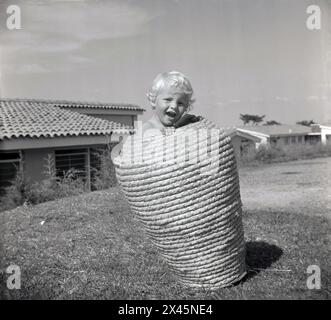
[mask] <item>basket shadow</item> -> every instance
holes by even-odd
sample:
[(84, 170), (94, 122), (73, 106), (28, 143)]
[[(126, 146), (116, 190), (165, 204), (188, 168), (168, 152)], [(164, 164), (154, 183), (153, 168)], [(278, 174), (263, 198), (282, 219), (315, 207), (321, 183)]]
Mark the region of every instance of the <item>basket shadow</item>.
[(269, 268), (273, 263), (280, 259), (284, 251), (279, 247), (273, 244), (268, 243), (263, 241), (250, 241), (246, 243), (246, 257), (247, 273), (245, 277), (240, 281), (241, 283), (246, 281), (250, 279), (255, 276), (262, 271)]

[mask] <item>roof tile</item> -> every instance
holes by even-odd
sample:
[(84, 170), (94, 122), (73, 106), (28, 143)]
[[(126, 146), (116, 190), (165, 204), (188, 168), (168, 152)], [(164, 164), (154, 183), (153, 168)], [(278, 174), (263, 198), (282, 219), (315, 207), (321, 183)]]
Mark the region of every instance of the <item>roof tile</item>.
[(28, 137), (32, 138), (47, 137), (72, 136), (89, 135), (109, 135), (114, 132), (121, 133), (133, 132), (133, 127), (123, 125), (119, 123), (85, 115), (77, 112), (60, 108), (51, 103), (45, 101), (29, 100), (18, 100), (0, 99), (0, 140), (5, 138), (9, 139), (13, 138)]
[(0, 99), (3, 101), (15, 101), (23, 103), (42, 103), (57, 106), (63, 108), (83, 108), (104, 109), (123, 110), (140, 111), (144, 111), (146, 110), (135, 104), (121, 103), (114, 103), (92, 102), (73, 101), (65, 100), (59, 100), (37, 99), (21, 99), (15, 98), (17, 99)]
[(236, 127), (239, 129), (266, 134), (272, 136), (286, 135), (303, 134), (307, 134), (311, 132), (311, 128), (307, 126), (297, 125), (289, 125), (283, 124), (285, 125), (261, 125), (251, 126), (245, 125), (247, 126), (242, 126)]

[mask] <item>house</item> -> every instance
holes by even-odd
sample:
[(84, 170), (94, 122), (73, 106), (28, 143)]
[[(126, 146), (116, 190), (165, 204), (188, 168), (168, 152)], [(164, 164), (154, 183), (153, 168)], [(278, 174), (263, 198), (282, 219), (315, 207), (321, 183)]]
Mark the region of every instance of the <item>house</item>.
[(243, 133), (249, 133), (254, 136), (260, 138), (260, 142), (256, 143), (256, 147), (262, 144), (269, 144), (272, 146), (281, 146), (293, 144), (303, 144), (307, 142), (309, 133), (311, 133), (311, 128), (307, 126), (297, 125), (266, 125), (264, 126), (258, 125), (254, 126), (241, 126), (236, 128), (237, 131)]
[(136, 105), (132, 104), (119, 104), (121, 103), (114, 104), (95, 102), (84, 102), (74, 101), (58, 100), (54, 101), (48, 100), (38, 100), (61, 108), (67, 110), (74, 111), (83, 114), (123, 124), (125, 125), (134, 126), (135, 121), (139, 120), (139, 116), (146, 110)]
[(309, 127), (311, 127), (311, 132), (308, 134), (307, 141), (312, 142), (320, 142), (323, 144), (330, 144), (331, 142), (331, 124), (313, 124)]
[(25, 99), (0, 99), (0, 193), (16, 175), (17, 170), (23, 170), (26, 176), (32, 181), (42, 181), (45, 177), (44, 169), (47, 157), (52, 157), (58, 173), (74, 168), (84, 176), (90, 187), (91, 173), (90, 169), (93, 159), (91, 151), (96, 148), (119, 143), (120, 137), (134, 132), (134, 122), (145, 110), (135, 105), (119, 105), (62, 101), (37, 100)]
[(232, 143), (236, 157), (239, 158), (243, 156), (245, 154), (249, 153), (250, 150), (253, 150), (257, 147), (255, 146), (260, 144), (263, 138), (263, 137), (252, 134), (248, 132), (241, 131), (235, 128), (231, 128), (233, 129), (226, 130), (226, 131), (231, 138)]
[(257, 148), (261, 145), (269, 145), (279, 147), (288, 145), (309, 143), (312, 144), (319, 143), (326, 144), (331, 143), (331, 125), (323, 124), (314, 124), (309, 127), (300, 125), (268, 125), (260, 126), (262, 125), (250, 126), (238, 126), (232, 130), (231, 135), (232, 140), (236, 154), (241, 156), (253, 147)]

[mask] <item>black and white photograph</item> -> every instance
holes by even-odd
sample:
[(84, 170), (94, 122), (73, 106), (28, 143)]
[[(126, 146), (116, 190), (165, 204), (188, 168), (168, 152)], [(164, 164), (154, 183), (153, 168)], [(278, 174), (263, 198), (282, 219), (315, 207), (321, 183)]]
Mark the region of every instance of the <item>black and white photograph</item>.
[[(331, 300), (331, 0), (0, 0), (0, 300), (122, 300), (112, 311), (118, 317), (154, 317), (172, 315), (216, 315), (215, 303), (220, 300)], [(157, 308), (147, 301), (160, 302)]]

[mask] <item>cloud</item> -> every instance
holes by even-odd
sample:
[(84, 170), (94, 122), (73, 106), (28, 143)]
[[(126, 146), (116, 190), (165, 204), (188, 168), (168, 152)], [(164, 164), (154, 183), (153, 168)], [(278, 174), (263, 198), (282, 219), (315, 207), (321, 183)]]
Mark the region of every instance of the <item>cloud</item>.
[(50, 70), (44, 67), (39, 64), (27, 64), (25, 65), (19, 66), (15, 71), (14, 73), (18, 74), (22, 74), (43, 73), (48, 73), (49, 71)]
[[(79, 1), (74, 1), (31, 2), (27, 4), (22, 4), (22, 26), (23, 32), (13, 32), (7, 31), (7, 35), (18, 45), (35, 44), (39, 47), (47, 48), (50, 42), (49, 50), (55, 49), (51, 42), (55, 40), (60, 48), (63, 44), (68, 45), (69, 40), (71, 43), (99, 39), (107, 39), (125, 37), (138, 34), (144, 31), (144, 25), (150, 21), (155, 17), (155, 13), (129, 3), (117, 1)], [(3, 39), (2, 43), (6, 44), (8, 37)]]
[(321, 83), (317, 86), (324, 88), (331, 88), (331, 83), (329, 82), (323, 82)]
[(276, 99), (278, 101), (286, 102), (290, 100), (289, 99), (288, 97), (284, 97), (276, 96), (275, 100)]
[(224, 102), (220, 101), (218, 101), (218, 103), (217, 101), (215, 105), (219, 106), (223, 106), (226, 104)]
[(305, 98), (307, 99), (305, 100), (310, 101), (320, 101), (318, 100), (326, 101), (330, 100), (330, 97), (328, 96), (324, 96), (326, 95), (320, 96), (312, 95)]
[(13, 31), (1, 30), (0, 37), (3, 61), (7, 68), (2, 70), (6, 73), (19, 73), (38, 72), (43, 73), (52, 70), (59, 71), (75, 68), (79, 64), (91, 63), (93, 61), (81, 56), (82, 50), (85, 44), (95, 40), (105, 41), (132, 36), (145, 32), (147, 23), (156, 17), (156, 13), (141, 6), (138, 7), (130, 2), (116, 1), (84, 1), (80, 0), (64, 1), (18, 1), (22, 14), (22, 30)]
[(264, 100), (265, 99), (261, 98), (255, 97), (257, 98), (252, 98), (252, 101), (255, 102), (263, 102)]
[(15, 65), (16, 66), (6, 64), (1, 66), (1, 71), (4, 75), (9, 74), (22, 74), (20, 75), (29, 74), (36, 74), (47, 73), (51, 71), (46, 67), (40, 64), (35, 63), (27, 64), (29, 63), (25, 64), (21, 64)]
[(310, 96), (306, 97), (306, 100), (311, 101), (315, 101), (320, 100), (320, 97), (312, 95), (313, 96)]
[(31, 51), (40, 52), (68, 51), (78, 49), (82, 43), (90, 40), (107, 39), (114, 39), (131, 36), (145, 32), (145, 25), (157, 16), (155, 12), (128, 3), (116, 1), (75, 1), (30, 2), (30, 1), (21, 4), (22, 10), (22, 30), (12, 32), (8, 30), (4, 30), (1, 34), (1, 43), (5, 50), (11, 52), (29, 48)]

